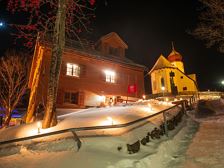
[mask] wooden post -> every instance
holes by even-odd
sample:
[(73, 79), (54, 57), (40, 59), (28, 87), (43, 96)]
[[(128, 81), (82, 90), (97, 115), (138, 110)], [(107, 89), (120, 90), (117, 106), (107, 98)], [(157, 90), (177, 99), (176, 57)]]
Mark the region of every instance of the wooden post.
[(190, 97), (190, 107), (192, 107), (192, 97)]

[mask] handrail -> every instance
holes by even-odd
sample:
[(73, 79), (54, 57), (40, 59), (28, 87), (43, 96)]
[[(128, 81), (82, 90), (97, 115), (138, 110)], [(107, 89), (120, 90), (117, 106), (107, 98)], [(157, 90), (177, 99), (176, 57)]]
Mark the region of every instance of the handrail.
[(27, 137), (18, 138), (4, 141), (0, 141), (0, 145), (12, 143), (19, 142), (27, 140), (29, 140), (44, 137), (60, 134), (68, 132), (82, 131), (93, 130), (103, 129), (120, 128), (127, 127), (134, 124), (138, 122), (140, 122), (158, 115), (170, 110), (180, 105), (182, 105), (182, 109), (183, 107), (183, 102), (185, 101), (180, 101), (180, 102), (173, 106), (167, 109), (165, 109), (157, 113), (141, 118), (127, 123), (114, 125), (98, 126), (85, 127), (71, 128), (61, 130), (47, 133), (40, 134)]

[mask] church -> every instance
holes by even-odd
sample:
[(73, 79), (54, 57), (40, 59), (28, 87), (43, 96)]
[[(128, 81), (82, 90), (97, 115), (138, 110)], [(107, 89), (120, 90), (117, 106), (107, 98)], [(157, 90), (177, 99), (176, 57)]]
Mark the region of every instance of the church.
[(187, 75), (185, 72), (183, 59), (181, 54), (175, 50), (173, 43), (172, 46), (172, 50), (166, 59), (163, 55), (159, 57), (152, 69), (148, 73), (151, 77), (152, 94), (170, 95), (187, 94), (193, 94), (197, 92), (198, 90), (196, 79), (196, 74), (191, 74)]

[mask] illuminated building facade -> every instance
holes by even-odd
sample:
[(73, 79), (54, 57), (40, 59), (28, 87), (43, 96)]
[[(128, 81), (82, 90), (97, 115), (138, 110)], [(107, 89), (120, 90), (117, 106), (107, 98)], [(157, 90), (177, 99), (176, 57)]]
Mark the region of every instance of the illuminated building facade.
[[(94, 44), (84, 44), (80, 47), (80, 43), (74, 42), (67, 43), (63, 55), (58, 89), (57, 102), (57, 107), (61, 107), (72, 108), (79, 107), (98, 106), (104, 104), (109, 105), (118, 102), (125, 101), (126, 99), (133, 100), (141, 98), (144, 93), (144, 75), (145, 67), (136, 63), (125, 57), (125, 51), (128, 47), (127, 45), (116, 33), (112, 32), (102, 37)], [(46, 102), (47, 88), (49, 74), (50, 64), (51, 48), (44, 43), (37, 42), (33, 59), (29, 82), (29, 86), (32, 92), (33, 88), (38, 87), (36, 95), (37, 102)], [(129, 93), (127, 92), (129, 84), (137, 86), (137, 91), (133, 93)]]
[(166, 59), (163, 55), (160, 56), (153, 67), (150, 71), (149, 73), (151, 77), (151, 81), (152, 91), (153, 94), (170, 94), (174, 95), (181, 94), (193, 94), (197, 92), (198, 91), (197, 86), (196, 79), (196, 75), (194, 74), (187, 75), (185, 74), (184, 65), (181, 54), (174, 49), (174, 46), (172, 46), (172, 51)]

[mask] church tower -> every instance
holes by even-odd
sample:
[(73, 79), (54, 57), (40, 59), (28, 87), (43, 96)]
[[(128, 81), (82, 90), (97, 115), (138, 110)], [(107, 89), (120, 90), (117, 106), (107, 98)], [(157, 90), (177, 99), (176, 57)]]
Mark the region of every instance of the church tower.
[(172, 52), (169, 54), (168, 59), (171, 64), (176, 67), (184, 73), (184, 65), (182, 61), (182, 57), (180, 53), (175, 50), (173, 42), (172, 43)]

